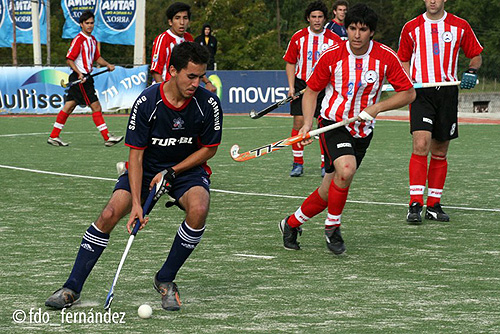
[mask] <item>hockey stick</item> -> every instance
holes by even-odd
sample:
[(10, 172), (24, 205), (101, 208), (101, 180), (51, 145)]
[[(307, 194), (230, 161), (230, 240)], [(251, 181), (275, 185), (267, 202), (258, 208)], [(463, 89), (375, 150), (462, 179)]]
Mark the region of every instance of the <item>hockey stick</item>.
[(278, 108), (278, 107), (287, 103), (294, 99), (294, 98), (302, 95), (305, 91), (305, 89), (304, 89), (291, 96), (290, 96), (273, 104), (258, 112), (252, 109), (250, 112), (250, 117), (253, 119), (257, 119), (261, 117)]
[[(84, 80), (80, 79), (66, 83), (64, 83), (64, 79), (62, 79), (60, 83), (60, 85), (64, 88), (68, 88), (83, 81)], [(94, 74), (87, 74), (83, 77), (86, 79), (97, 76), (99, 75), (110, 71), (109, 68), (108, 69), (98, 72)]]
[(244, 161), (250, 160), (286, 147), (299, 142), (303, 140), (308, 139), (320, 134), (331, 130), (351, 123), (357, 120), (358, 118), (357, 116), (318, 129), (310, 131), (303, 137), (301, 134), (284, 139), (240, 154), (238, 145), (233, 145), (230, 150), (231, 156), (234, 160), (239, 162)]
[[(414, 83), (413, 87), (416, 89), (423, 88), (439, 87), (444, 86), (456, 86), (460, 85), (461, 81), (448, 81), (450, 82), (445, 82), (425, 83)], [(389, 84), (384, 84), (382, 87), (382, 91), (386, 91), (391, 92), (389, 91), (394, 91), (394, 88)], [(479, 83), (479, 80), (476, 82)]]
[[(114, 277), (112, 284), (105, 301), (104, 308), (106, 311), (110, 308), (114, 295), (114, 288), (125, 260), (127, 256), (136, 235), (141, 225), (138, 217), (135, 222), (135, 225), (129, 237), (128, 241)], [(157, 201), (153, 201), (155, 196), (158, 188), (161, 184), (159, 181), (153, 188), (150, 192), (143, 206), (143, 216), (149, 214), (152, 209)]]

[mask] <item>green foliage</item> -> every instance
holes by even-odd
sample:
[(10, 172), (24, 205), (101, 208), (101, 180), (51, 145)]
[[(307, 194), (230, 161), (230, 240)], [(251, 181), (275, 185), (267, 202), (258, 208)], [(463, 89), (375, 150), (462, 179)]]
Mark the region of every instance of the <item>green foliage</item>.
[[(219, 49), (216, 58), (218, 69), (229, 70), (275, 70), (284, 68), (283, 54), (293, 33), (307, 25), (303, 16), (307, 2), (300, 0), (184, 0), (192, 6), (192, 18), (190, 31), (195, 38), (199, 34), (203, 23), (210, 23), (219, 42)], [(446, 10), (468, 20), (484, 48), (481, 74), (491, 78), (500, 78), (500, 16), (491, 14), (500, 12), (500, 2), (487, 0), (455, 0), (446, 2)], [(409, 20), (425, 11), (424, 1), (378, 0), (351, 0), (351, 5), (361, 2), (365, 2), (376, 10), (379, 15), (379, 22), (375, 39), (397, 50), (400, 32), (404, 24)], [(155, 37), (168, 28), (165, 16), (165, 10), (172, 1), (148, 0), (146, 8), (146, 60), (150, 62), (152, 44)], [(65, 57), (70, 40), (61, 40), (62, 27), (64, 23), (60, 1), (55, 0), (51, 2), (51, 64), (65, 64)], [(102, 43), (101, 50), (105, 58), (116, 64), (131, 64), (133, 60), (133, 47)], [(18, 45), (18, 64), (32, 64), (32, 45)], [(0, 48), (0, 64), (12, 64), (11, 48)], [(468, 61), (461, 53), (459, 71), (463, 71), (468, 65)], [(334, 0), (326, 0), (327, 5), (330, 9)], [(46, 48), (42, 46), (43, 56), (46, 60)], [(277, 14), (277, 5), (279, 5), (279, 22)]]

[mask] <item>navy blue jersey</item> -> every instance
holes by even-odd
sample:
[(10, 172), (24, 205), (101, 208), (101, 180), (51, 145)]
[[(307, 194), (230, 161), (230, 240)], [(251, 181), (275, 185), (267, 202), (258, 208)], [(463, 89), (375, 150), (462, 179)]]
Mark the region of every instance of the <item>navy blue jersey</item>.
[(332, 20), (325, 26), (325, 28), (329, 29), (335, 33), (344, 40), (347, 40), (347, 33), (345, 28), (343, 24), (340, 24), (333, 20)]
[(134, 104), (129, 118), (125, 141), (125, 145), (135, 149), (144, 149), (143, 164), (144, 172), (156, 173), (166, 168), (177, 164), (202, 147), (218, 146), (221, 142), (222, 128), (222, 112), (219, 99), (216, 95), (201, 87), (196, 90), (192, 98), (188, 99), (181, 108), (176, 108), (167, 101), (163, 91), (164, 82), (149, 87), (143, 91)]

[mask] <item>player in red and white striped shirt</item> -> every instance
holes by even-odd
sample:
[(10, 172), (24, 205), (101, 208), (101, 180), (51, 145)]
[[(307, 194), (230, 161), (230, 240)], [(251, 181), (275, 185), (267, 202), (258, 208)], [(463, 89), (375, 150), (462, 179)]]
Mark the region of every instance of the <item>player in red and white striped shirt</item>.
[[(325, 4), (321, 1), (316, 1), (309, 4), (305, 12), (305, 20), (309, 22), (309, 26), (298, 31), (293, 35), (283, 58), (287, 62), (286, 67), (286, 71), (289, 87), (288, 96), (292, 96), (306, 87), (305, 81), (310, 74), (321, 53), (330, 46), (341, 41), (340, 37), (331, 31), (324, 28), (328, 10)], [(291, 135), (295, 136), (303, 125), (302, 104), (302, 96), (291, 102), (290, 112), (294, 119)], [(294, 159), (292, 169), (290, 176), (294, 177), (303, 175), (303, 147), (297, 144), (292, 144), (292, 150)], [(319, 96), (320, 101), (323, 95)]]
[[(421, 214), (426, 183), (428, 188), (425, 219), (449, 221), (449, 217), (441, 208), (440, 201), (447, 174), (447, 156), (450, 140), (458, 137), (457, 115), (458, 111), (458, 87), (453, 86), (417, 89), (417, 98), (410, 106), (410, 123), (413, 142), (413, 150), (409, 165), (410, 195), (410, 203), (406, 221), (411, 224), (422, 224)], [(457, 80), (458, 55), (461, 48), (464, 52), (466, 57), (470, 58), (469, 69), (462, 77), (461, 88), (472, 88), (476, 83), (476, 73), (481, 65), (481, 53), (483, 49), (467, 21), (444, 11), (444, 0), (424, 0), (426, 7), (425, 13), (406, 23), (401, 34), (398, 56), (414, 82), (423, 83), (436, 83)], [(426, 160), (431, 152), (430, 163)]]
[[(372, 9), (363, 4), (358, 4), (350, 8), (345, 18), (348, 40), (327, 49), (321, 56), (307, 82), (307, 87), (303, 99), (304, 125), (298, 133), (305, 134), (311, 130), (318, 93), (325, 89), (325, 96), (321, 104), (320, 128), (356, 116), (358, 120), (346, 126), (320, 134), (320, 142), (325, 152), (325, 160), (326, 174), (319, 188), (314, 191), (295, 212), (280, 223), (285, 249), (300, 249), (297, 240), (297, 235), (301, 230), (301, 225), (328, 207), (328, 213), (325, 223), (325, 233), (328, 249), (335, 254), (342, 254), (346, 249), (340, 232), (341, 216), (355, 172), (360, 165), (372, 138), (375, 123), (374, 118), (381, 112), (402, 107), (413, 101), (416, 93), (410, 80), (394, 51), (387, 46), (371, 40), (375, 32), (378, 16)], [(388, 79), (397, 93), (383, 101), (379, 101), (383, 79)], [(300, 144), (304, 145), (310, 144), (310, 139)]]
[(86, 79), (85, 76), (91, 73), (94, 60), (100, 65), (105, 66), (111, 71), (115, 69), (114, 65), (110, 64), (105, 60), (101, 56), (97, 45), (97, 41), (92, 34), (94, 27), (94, 14), (89, 11), (82, 13), (79, 19), (80, 25), (82, 30), (73, 40), (66, 56), (67, 63), (73, 71), (69, 77), (69, 81), (83, 80), (81, 82), (70, 87), (68, 93), (65, 97), (66, 102), (57, 117), (52, 131), (47, 141), (49, 145), (58, 146), (68, 146), (69, 144), (61, 140), (59, 136), (69, 116), (74, 110), (77, 105), (85, 105), (90, 106), (92, 113), (92, 119), (103, 137), (106, 146), (113, 146), (122, 140), (124, 136), (115, 136), (109, 133), (107, 126), (102, 115), (102, 109), (95, 91), (93, 78)]
[[(170, 28), (157, 36), (154, 40), (152, 54), (152, 60), (150, 69), (155, 83), (159, 83), (170, 79), (170, 75), (167, 70), (171, 53), (174, 46), (186, 41), (194, 41), (192, 35), (186, 31), (189, 25), (191, 14), (190, 7), (188, 4), (180, 2), (175, 2), (167, 8), (166, 15)], [(205, 88), (215, 93), (216, 88), (205, 75), (202, 79), (205, 85)]]

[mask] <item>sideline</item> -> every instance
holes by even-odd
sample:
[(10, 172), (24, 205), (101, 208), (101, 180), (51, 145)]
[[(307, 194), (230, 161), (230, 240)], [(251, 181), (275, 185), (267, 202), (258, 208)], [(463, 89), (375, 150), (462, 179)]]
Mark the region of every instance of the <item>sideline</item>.
[[(108, 181), (116, 182), (116, 178), (108, 178), (91, 176), (74, 174), (63, 173), (39, 170), (5, 165), (0, 165), (0, 168), (34, 173), (68, 177), (88, 179)], [(299, 199), (305, 199), (305, 196), (299, 196), (285, 195), (262, 193), (244, 192), (215, 189), (210, 189), (211, 192), (236, 195), (247, 196), (272, 197), (280, 198)], [(367, 204), (371, 205), (402, 206), (407, 207), (407, 203), (376, 202), (372, 201), (367, 201), (347, 200), (348, 203)], [(475, 208), (460, 206), (448, 206), (447, 204), (446, 208), (469, 211), (499, 212), (500, 212), (500, 208), (496, 209), (480, 208)]]

